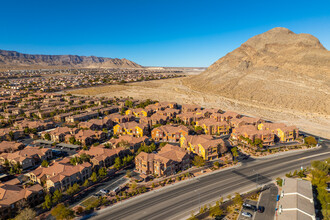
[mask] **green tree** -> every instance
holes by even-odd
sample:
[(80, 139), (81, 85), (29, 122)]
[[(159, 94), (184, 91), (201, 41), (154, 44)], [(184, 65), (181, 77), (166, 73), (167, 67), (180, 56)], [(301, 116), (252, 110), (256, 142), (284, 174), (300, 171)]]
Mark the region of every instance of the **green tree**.
[(89, 182), (87, 178), (83, 184), (84, 187), (88, 187), (89, 186)]
[(9, 140), (12, 141), (14, 140), (14, 135), (13, 131), (10, 131), (8, 135), (9, 135)]
[(56, 204), (61, 201), (62, 197), (62, 195), (61, 191), (57, 190), (56, 190), (53, 195), (53, 204)]
[(103, 167), (99, 169), (98, 172), (99, 176), (102, 178), (106, 176), (107, 175), (107, 171), (105, 167)]
[(59, 204), (51, 210), (51, 214), (58, 220), (71, 219), (74, 217), (74, 213), (71, 209), (67, 208), (64, 204), (60, 203), (62, 204)]
[(215, 165), (218, 169), (220, 166), (220, 164), (217, 160), (215, 163), (214, 161), (214, 167)]
[(241, 205), (243, 204), (243, 200), (240, 194), (239, 193), (235, 193), (235, 195), (234, 200), (233, 198), (234, 203)]
[(196, 126), (195, 128), (195, 132), (198, 134), (201, 134), (202, 133), (204, 129), (200, 126)]
[(46, 133), (44, 136), (45, 139), (49, 141), (51, 140), (51, 137), (49, 133)]
[(213, 217), (217, 216), (221, 216), (223, 214), (223, 210), (221, 209), (219, 205), (217, 205), (210, 208), (210, 210), (209, 215)]
[(48, 194), (45, 196), (45, 200), (43, 204), (42, 205), (43, 209), (50, 209), (52, 206), (52, 201), (51, 196), (52, 195)]
[(76, 141), (75, 137), (73, 136), (72, 135), (69, 139), (69, 142), (72, 144), (74, 144)]
[(80, 188), (78, 184), (76, 183), (72, 186), (71, 186), (67, 189), (67, 193), (70, 195), (73, 195), (78, 192)]
[(204, 159), (200, 156), (197, 155), (194, 157), (193, 164), (198, 167), (202, 167), (206, 164), (205, 163)]
[(14, 220), (34, 220), (36, 216), (36, 213), (33, 209), (29, 208), (25, 207), (27, 208), (22, 209), (17, 216), (16, 216)]
[(231, 149), (232, 154), (234, 158), (235, 161), (238, 155), (237, 147), (235, 147)]
[(98, 179), (97, 174), (94, 172), (93, 172), (90, 178), (92, 182), (96, 182)]
[(122, 165), (122, 161), (121, 161), (120, 157), (116, 157), (114, 166), (116, 169), (120, 169)]
[(49, 165), (48, 161), (47, 160), (43, 160), (41, 164), (42, 167), (48, 167)]
[(90, 155), (85, 154), (87, 153), (82, 153), (80, 156), (81, 161), (84, 162), (90, 162)]
[(316, 137), (310, 136), (306, 137), (304, 139), (305, 144), (310, 145), (316, 145), (317, 144), (317, 140), (314, 138)]

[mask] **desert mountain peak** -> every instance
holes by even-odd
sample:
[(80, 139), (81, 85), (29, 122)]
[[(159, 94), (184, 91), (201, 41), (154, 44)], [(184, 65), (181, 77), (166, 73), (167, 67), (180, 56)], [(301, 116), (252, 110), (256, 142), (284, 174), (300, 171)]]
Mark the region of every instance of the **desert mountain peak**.
[(250, 46), (253, 47), (257, 49), (263, 49), (270, 45), (275, 44), (279, 46), (290, 45), (295, 45), (301, 47), (318, 48), (325, 49), (322, 44), (321, 44), (317, 38), (309, 34), (296, 34), (290, 30), (286, 28), (280, 27), (276, 27), (264, 33), (255, 36), (251, 38), (242, 45), (246, 46)]
[(312, 112), (330, 115), (330, 51), (324, 48), (317, 38), (309, 34), (296, 34), (285, 28), (275, 28), (263, 33), (255, 36), (249, 39), (238, 48), (229, 53), (215, 62), (205, 71), (199, 75), (187, 79), (187, 85), (194, 89), (202, 92), (215, 94), (232, 99), (274, 108), (279, 108), (292, 109), (304, 112)]

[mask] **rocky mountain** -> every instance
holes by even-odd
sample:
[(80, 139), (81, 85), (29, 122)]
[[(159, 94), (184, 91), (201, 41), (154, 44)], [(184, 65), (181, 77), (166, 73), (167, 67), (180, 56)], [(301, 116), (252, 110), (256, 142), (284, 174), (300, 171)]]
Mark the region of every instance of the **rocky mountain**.
[(91, 56), (65, 55), (39, 55), (25, 54), (13, 51), (0, 50), (0, 67), (4, 68), (5, 67), (11, 68), (15, 67), (22, 68), (28, 67), (51, 68), (63, 67), (86, 68), (141, 68), (142, 66), (132, 61), (125, 59), (111, 58), (107, 58)]
[(330, 52), (314, 36), (307, 34), (296, 34), (285, 28), (275, 28), (251, 38), (244, 43), (238, 48), (218, 60), (214, 63), (205, 71), (199, 75), (188, 78), (184, 83), (192, 89), (208, 94), (214, 94), (234, 100), (238, 100), (256, 106), (263, 106), (264, 108), (283, 109), (287, 110), (290, 109), (295, 110), (301, 113), (315, 113), (325, 115), (330, 115)]

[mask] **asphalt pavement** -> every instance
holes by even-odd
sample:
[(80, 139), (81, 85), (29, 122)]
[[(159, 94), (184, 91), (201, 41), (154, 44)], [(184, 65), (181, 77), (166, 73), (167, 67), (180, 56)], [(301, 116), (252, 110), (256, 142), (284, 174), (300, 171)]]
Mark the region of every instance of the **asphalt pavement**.
[(192, 211), (197, 212), (201, 204), (208, 204), (219, 199), (219, 195), (225, 198), (229, 194), (233, 195), (236, 192), (243, 193), (251, 190), (257, 187), (257, 185), (263, 185), (272, 181), (278, 177), (284, 175), (290, 171), (298, 169), (302, 166), (305, 167), (310, 166), (310, 162), (314, 160), (322, 160), (330, 157), (329, 141), (323, 143), (321, 148), (290, 154), (278, 155), (272, 158), (262, 159), (256, 159), (245, 163), (235, 168), (210, 173), (210, 174), (198, 177), (169, 186), (163, 188), (159, 190), (152, 191), (99, 211), (95, 213), (97, 215), (91, 218), (93, 219), (146, 219), (150, 220), (157, 219), (185, 219), (190, 216)]
[(264, 212), (262, 213), (257, 212), (254, 220), (265, 220), (270, 219), (270, 220), (274, 219), (276, 203), (277, 193), (278, 195), (278, 189), (276, 185), (274, 183), (270, 188), (266, 190), (261, 193), (258, 205), (264, 207)]

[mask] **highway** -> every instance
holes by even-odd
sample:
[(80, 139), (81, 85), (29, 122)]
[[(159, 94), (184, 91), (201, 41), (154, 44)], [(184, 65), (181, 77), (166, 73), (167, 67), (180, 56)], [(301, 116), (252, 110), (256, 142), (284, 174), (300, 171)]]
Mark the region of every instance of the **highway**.
[(251, 158), (240, 166), (229, 169), (218, 171), (165, 187), (159, 190), (152, 191), (99, 211), (91, 218), (96, 220), (103, 219), (111, 219), (115, 220), (124, 219), (146, 219), (150, 220), (169, 219), (185, 219), (191, 215), (192, 211), (198, 211), (199, 207), (217, 200), (222, 196), (225, 200), (228, 194), (232, 195), (236, 192), (243, 193), (251, 190), (259, 186), (270, 182), (280, 176), (300, 168), (310, 166), (310, 162), (314, 160), (322, 160), (330, 157), (330, 141), (322, 142), (322, 147), (310, 150), (297, 152), (290, 152), (287, 154), (279, 155), (269, 158), (253, 159)]

